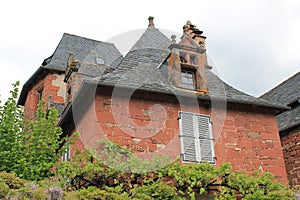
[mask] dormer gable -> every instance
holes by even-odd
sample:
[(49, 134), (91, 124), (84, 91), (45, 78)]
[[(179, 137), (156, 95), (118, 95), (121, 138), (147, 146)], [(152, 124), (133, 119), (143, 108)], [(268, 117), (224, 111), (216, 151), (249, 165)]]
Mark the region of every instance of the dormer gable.
[(183, 26), (183, 34), (178, 43), (176, 43), (175, 36), (172, 36), (172, 43), (168, 48), (172, 51), (168, 60), (169, 72), (169, 81), (174, 85), (179, 88), (186, 90), (194, 91), (197, 93), (208, 94), (206, 79), (204, 68), (207, 64), (206, 48), (205, 41), (206, 37), (202, 35), (203, 31), (201, 31), (194, 26), (189, 20), (186, 25)]

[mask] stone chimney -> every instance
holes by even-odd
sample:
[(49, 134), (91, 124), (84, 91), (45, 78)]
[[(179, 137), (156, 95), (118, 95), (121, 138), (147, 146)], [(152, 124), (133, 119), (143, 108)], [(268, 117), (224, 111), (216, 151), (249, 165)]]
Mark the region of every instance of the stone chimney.
[(185, 35), (189, 35), (199, 46), (205, 50), (206, 48), (205, 41), (206, 37), (201, 34), (204, 32), (196, 28), (197, 27), (188, 20), (186, 24), (186, 25), (183, 26), (183, 34)]

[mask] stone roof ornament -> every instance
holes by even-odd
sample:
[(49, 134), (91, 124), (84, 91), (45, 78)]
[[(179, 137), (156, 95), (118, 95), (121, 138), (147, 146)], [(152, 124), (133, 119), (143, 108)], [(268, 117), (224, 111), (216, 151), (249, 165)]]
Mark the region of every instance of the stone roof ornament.
[(193, 37), (193, 39), (196, 37), (200, 37), (207, 38), (204, 36), (202, 36), (203, 31), (202, 31), (198, 29), (197, 29), (196, 25), (192, 24), (191, 21), (188, 20), (184, 26), (183, 27), (183, 35), (189, 35)]
[(69, 55), (66, 68), (65, 72), (66, 71), (65, 75), (64, 82), (68, 82), (67, 81), (72, 73), (73, 72), (77, 72), (78, 70), (77, 64), (79, 61), (75, 59), (72, 52), (69, 52)]
[(183, 27), (183, 34), (189, 34), (195, 30), (196, 26), (191, 23), (192, 22), (188, 20), (184, 26)]
[(176, 44), (176, 35), (172, 35), (171, 38), (171, 40), (172, 44)]
[(149, 16), (148, 18), (149, 22), (148, 27), (154, 27), (154, 21), (153, 23), (154, 17), (153, 16)]
[(192, 25), (191, 21), (189, 20), (188, 19), (186, 25)]
[(187, 34), (188, 28), (187, 24), (186, 26), (185, 24), (183, 27), (183, 34)]

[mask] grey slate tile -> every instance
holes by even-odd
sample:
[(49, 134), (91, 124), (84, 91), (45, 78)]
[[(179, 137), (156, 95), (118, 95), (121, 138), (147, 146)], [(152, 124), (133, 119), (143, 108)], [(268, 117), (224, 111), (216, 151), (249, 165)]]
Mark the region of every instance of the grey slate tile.
[(300, 104), (298, 100), (300, 99), (300, 72), (299, 72), (294, 75), (283, 82), (260, 97), (262, 99), (281, 104), (288, 106), (291, 106), (291, 110), (286, 111), (276, 116), (277, 121), (278, 123), (278, 127), (280, 132), (300, 125)]

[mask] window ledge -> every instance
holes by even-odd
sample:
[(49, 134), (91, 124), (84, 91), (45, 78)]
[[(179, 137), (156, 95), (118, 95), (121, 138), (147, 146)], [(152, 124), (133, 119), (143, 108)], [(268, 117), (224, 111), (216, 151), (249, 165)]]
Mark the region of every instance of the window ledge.
[(180, 62), (180, 64), (184, 67), (192, 67), (196, 69), (197, 67), (201, 67), (200, 66), (195, 64), (185, 63)]
[(183, 87), (178, 86), (178, 89), (182, 90), (186, 92), (194, 93), (195, 94), (199, 94), (208, 95), (209, 93), (207, 89), (198, 90), (185, 88)]

